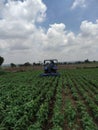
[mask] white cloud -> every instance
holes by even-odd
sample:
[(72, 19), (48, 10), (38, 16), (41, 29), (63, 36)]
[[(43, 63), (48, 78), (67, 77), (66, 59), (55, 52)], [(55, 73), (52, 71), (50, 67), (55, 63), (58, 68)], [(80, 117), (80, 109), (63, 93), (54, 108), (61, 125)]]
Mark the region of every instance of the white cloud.
[(98, 42), (97, 44), (98, 38), (98, 23), (97, 19), (95, 23), (87, 21), (82, 21), (80, 27), (80, 31), (77, 35), (73, 32), (70, 32), (68, 31), (63, 23), (59, 24), (54, 24), (50, 26), (50, 27), (47, 31), (46, 35), (44, 34), (46, 38), (45, 41), (42, 41), (46, 43), (43, 45), (44, 49), (44, 53), (42, 54), (46, 55), (51, 58), (55, 57), (60, 59), (59, 60), (78, 60), (83, 60), (87, 58), (89, 58), (91, 60), (97, 59), (98, 61)]
[[(36, 23), (39, 23), (44, 21), (45, 20), (46, 10), (47, 9), (44, 3), (40, 0), (25, 0), (24, 2), (12, 0), (9, 0), (8, 3), (4, 4), (3, 1), (4, 0), (0, 1), (0, 10), (2, 13), (2, 15), (0, 15), (2, 19), (0, 19), (0, 39), (5, 42), (8, 46), (8, 49), (6, 50), (10, 50), (10, 48), (16, 48), (18, 49), (19, 47), (24, 49), (29, 48), (27, 47), (31, 45), (32, 44), (30, 43), (26, 43), (27, 40), (28, 42), (31, 36), (34, 37), (33, 35), (34, 35), (39, 32), (40, 34), (40, 29), (37, 28)], [(2, 41), (0, 44), (3, 44)], [(30, 44), (30, 45), (25, 45), (26, 44)], [(20, 43), (20, 47), (19, 45)], [(6, 46), (5, 47), (6, 49)], [(4, 47), (3, 48), (4, 50)]]
[(83, 21), (80, 27), (81, 31), (82, 31), (83, 35), (87, 37), (88, 36), (90, 36), (90, 38), (94, 36), (96, 36), (94, 37), (98, 36), (98, 23), (97, 19), (95, 24), (91, 22), (89, 22), (86, 20), (87, 21)]
[(24, 2), (18, 1), (13, 1), (9, 0), (9, 2), (5, 4), (4, 8), (0, 10), (2, 10), (2, 19), (0, 21), (0, 39), (5, 39), (9, 38), (13, 39), (14, 38), (26, 38), (32, 33), (36, 31), (36, 26), (34, 25), (38, 22), (42, 22), (45, 18), (46, 6), (40, 1), (42, 0), (25, 0)]
[(63, 23), (58, 23), (60, 24), (55, 23), (49, 26), (49, 27), (46, 31), (46, 29), (42, 27), (38, 27), (36, 23), (39, 23), (45, 20), (46, 11), (46, 7), (42, 1), (40, 0), (25, 0), (24, 2), (18, 1), (13, 1), (9, 0), (9, 3), (6, 4), (2, 10), (2, 19), (0, 19), (0, 55), (3, 55), (5, 59), (5, 63), (12, 63), (10, 62), (19, 63), (23, 63), (27, 61), (33, 62), (34, 61), (38, 61), (49, 58), (56, 58), (60, 60), (83, 60), (87, 58), (91, 59), (95, 59), (98, 60), (98, 42), (97, 44), (98, 38), (98, 20), (94, 23), (90, 21), (90, 22), (86, 20), (81, 22), (80, 28), (80, 32), (77, 35), (73, 32), (66, 29), (66, 25)]
[(26, 0), (23, 2), (19, 1), (15, 1), (9, 0), (10, 1), (6, 4), (3, 13), (4, 11), (4, 18), (8, 20), (20, 20), (32, 22), (31, 21), (34, 23), (35, 22), (42, 22), (44, 20), (45, 16), (46, 7), (42, 2), (41, 0), (35, 0), (37, 1), (33, 0)]
[(66, 35), (65, 26), (63, 23), (58, 24), (54, 23), (56, 24), (50, 25), (50, 27), (47, 32), (46, 34), (47, 36), (47, 43), (45, 40), (46, 43), (45, 44), (47, 49), (52, 50), (56, 50), (57, 48), (57, 50), (61, 48), (66, 45), (67, 41), (66, 37), (64, 36)]
[(86, 7), (86, 0), (74, 0), (73, 5), (72, 3), (71, 9), (75, 9), (77, 7)]

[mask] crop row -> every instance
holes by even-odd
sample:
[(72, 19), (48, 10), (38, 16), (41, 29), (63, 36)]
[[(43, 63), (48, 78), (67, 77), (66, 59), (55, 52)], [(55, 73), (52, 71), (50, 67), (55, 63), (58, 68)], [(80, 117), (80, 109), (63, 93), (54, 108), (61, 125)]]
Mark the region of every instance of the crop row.
[[(89, 130), (94, 129), (92, 130), (97, 130), (97, 127), (93, 120), (93, 119), (89, 114), (87, 108), (87, 107), (84, 103), (84, 99), (83, 99), (85, 96), (86, 99), (91, 97), (87, 96), (86, 91), (84, 91), (84, 90), (79, 84), (78, 82), (78, 85), (76, 81), (75, 83), (76, 79), (74, 82), (73, 78), (74, 79), (72, 75), (68, 76), (67, 74), (67, 84), (72, 94), (73, 99), (74, 103), (74, 107), (72, 107), (71, 102), (73, 100), (71, 99), (70, 98), (71, 101), (69, 101), (69, 112), (71, 112), (73, 113), (68, 115), (73, 115), (73, 119), (74, 118), (73, 122), (76, 120), (74, 119), (80, 118), (81, 122), (80, 122), (83, 129), (84, 130)], [(71, 130), (73, 128), (78, 129), (79, 126), (73, 126), (73, 123), (71, 123), (70, 126)], [(98, 114), (97, 113), (97, 112), (94, 111), (94, 113)], [(95, 109), (97, 107), (96, 105)], [(83, 95), (83, 98), (80, 97), (82, 97)], [(93, 102), (92, 99), (91, 101)], [(81, 93), (81, 96), (80, 95)]]
[(3, 130), (10, 130), (8, 129), (15, 130), (49, 130), (97, 130), (98, 128), (98, 123), (97, 125), (98, 117), (98, 82), (96, 77), (97, 75), (98, 69), (93, 70), (91, 69), (78, 69), (74, 70), (61, 70), (60, 72), (61, 76), (59, 77), (42, 77), (44, 78), (39, 77), (40, 71), (33, 71), (12, 73), (8, 73), (5, 75), (1, 75), (0, 78), (0, 129)]

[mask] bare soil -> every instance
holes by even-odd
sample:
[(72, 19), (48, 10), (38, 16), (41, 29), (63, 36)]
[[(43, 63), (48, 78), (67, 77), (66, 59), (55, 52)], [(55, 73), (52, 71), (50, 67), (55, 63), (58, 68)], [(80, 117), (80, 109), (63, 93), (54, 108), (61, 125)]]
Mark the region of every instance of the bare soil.
[[(98, 67), (98, 63), (82, 63), (80, 64), (67, 64), (63, 65), (62, 63), (62, 65), (58, 65), (58, 70), (65, 69), (72, 69), (85, 68), (94, 68)], [(32, 65), (33, 66), (28, 66), (16, 67), (10, 68), (12, 67), (4, 67), (3, 66), (4, 70), (14, 72), (20, 72), (21, 71), (22, 72), (28, 70), (42, 70), (43, 72), (43, 66), (41, 65), (37, 66), (36, 64), (36, 66)]]

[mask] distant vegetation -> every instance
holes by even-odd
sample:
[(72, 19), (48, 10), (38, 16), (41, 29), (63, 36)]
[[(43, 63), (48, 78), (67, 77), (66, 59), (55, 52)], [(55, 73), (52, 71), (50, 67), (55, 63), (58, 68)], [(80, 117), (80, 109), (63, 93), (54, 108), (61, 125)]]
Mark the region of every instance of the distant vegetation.
[(28, 62), (27, 62), (23, 64), (19, 64), (19, 68), (20, 67), (32, 66), (33, 65)]
[(4, 60), (4, 58), (0, 56), (0, 66), (3, 64)]
[[(80, 61), (68, 62), (69, 61), (58, 62), (59, 65), (63, 65), (74, 64), (81, 64), (94, 63), (98, 63), (98, 61), (93, 60), (93, 61), (88, 60), (90, 59), (85, 59), (84, 61)], [(22, 66), (33, 66), (31, 65), (35, 66), (39, 66), (44, 64), (41, 62), (35, 62), (32, 64), (28, 62), (27, 62), (23, 64), (18, 65), (21, 67)]]
[[(1, 66), (2, 65), (4, 61), (4, 58), (0, 56), (0, 65)], [(0, 68), (0, 75), (4, 74), (5, 73), (2, 69), (1, 67)]]
[(10, 65), (12, 68), (16, 67), (16, 64), (12, 63)]
[(85, 59), (84, 61), (80, 61), (68, 62), (66, 61), (57, 63), (60, 64), (66, 64), (64, 65), (69, 64), (80, 64), (93, 63), (98, 63), (98, 61), (93, 60), (93, 61), (88, 60), (90, 59)]
[[(98, 63), (98, 61), (92, 60), (92, 61), (88, 59), (83, 60), (85, 61), (64, 61), (60, 62), (60, 61), (56, 64), (61, 65), (68, 65), (73, 64), (71, 65), (75, 64), (73, 65), (82, 64), (87, 64), (94, 63)], [(39, 66), (43, 65), (43, 62), (42, 61), (36, 62), (31, 63), (27, 61), (28, 62), (26, 62), (22, 64), (20, 64), (10, 63), (10, 67), (12, 68), (19, 67), (24, 67), (35, 66)], [(0, 66), (3, 64), (4, 60), (4, 58), (0, 56)], [(8, 66), (9, 66), (9, 65), (8, 64)]]

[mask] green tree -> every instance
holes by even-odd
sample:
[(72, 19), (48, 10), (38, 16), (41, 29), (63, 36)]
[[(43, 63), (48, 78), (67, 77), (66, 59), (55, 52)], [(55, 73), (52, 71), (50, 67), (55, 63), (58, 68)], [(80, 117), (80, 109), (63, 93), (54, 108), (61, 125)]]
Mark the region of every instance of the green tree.
[(88, 63), (89, 63), (91, 62), (87, 59), (83, 62)]
[(24, 63), (24, 66), (30, 66), (32, 65), (28, 62)]
[(12, 68), (17, 66), (13, 63), (10, 64), (10, 65)]
[(0, 66), (3, 64), (4, 60), (4, 58), (0, 56)]

